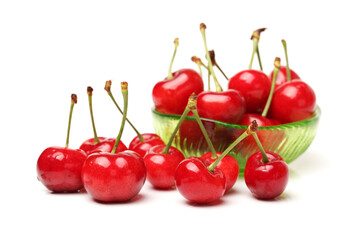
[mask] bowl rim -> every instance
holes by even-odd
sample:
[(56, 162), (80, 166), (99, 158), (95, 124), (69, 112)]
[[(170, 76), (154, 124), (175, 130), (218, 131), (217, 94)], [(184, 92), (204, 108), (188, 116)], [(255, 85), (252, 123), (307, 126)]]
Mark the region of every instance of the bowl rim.
[[(304, 126), (310, 123), (318, 120), (321, 115), (321, 111), (320, 107), (316, 104), (316, 108), (311, 118), (305, 119), (300, 121), (283, 124), (277, 125), (272, 126), (260, 127), (257, 129), (271, 130), (282, 129), (301, 126)], [(201, 119), (209, 122), (213, 122), (216, 124), (226, 127), (241, 129), (247, 129), (248, 127), (249, 126), (242, 125), (232, 124), (224, 122), (206, 118), (201, 118)], [(161, 113), (156, 110), (155, 107), (152, 107), (152, 113), (159, 116), (164, 117), (168, 117), (176, 119), (180, 119), (181, 115), (169, 114)], [(186, 116), (185, 120), (195, 120), (195, 116)]]

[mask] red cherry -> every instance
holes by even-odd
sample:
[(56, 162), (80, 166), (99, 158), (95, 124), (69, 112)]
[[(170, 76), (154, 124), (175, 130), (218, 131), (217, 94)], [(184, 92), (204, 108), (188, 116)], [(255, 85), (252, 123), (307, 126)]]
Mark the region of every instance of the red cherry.
[[(288, 81), (287, 78), (287, 70), (286, 66), (281, 66), (278, 74), (277, 77), (276, 81), (275, 90), (277, 90), (279, 86), (280, 86)], [(291, 76), (291, 81), (296, 80), (301, 80), (298, 74), (296, 73), (292, 70), (290, 70)], [(273, 71), (272, 71), (269, 76), (269, 79), (272, 79), (273, 75)]]
[(50, 191), (57, 192), (74, 192), (80, 190), (83, 186), (81, 179), (81, 172), (82, 166), (87, 157), (85, 152), (79, 149), (72, 149), (61, 147), (49, 147), (42, 152), (37, 162), (37, 172), (38, 178)]
[(223, 174), (220, 170), (215, 168), (213, 172), (209, 171), (205, 165), (200, 158), (195, 157), (191, 157), (182, 161), (178, 166), (176, 170), (175, 177), (175, 183), (178, 190), (183, 197), (190, 201), (197, 203), (204, 204), (213, 202), (221, 198), (225, 192), (226, 186), (226, 182), (225, 178)]
[(256, 197), (260, 199), (273, 199), (277, 197), (285, 190), (289, 177), (289, 172), (288, 167), (284, 160), (278, 155), (272, 152), (266, 152), (266, 155), (269, 161), (264, 163), (262, 160), (262, 156), (261, 152), (257, 152), (250, 157), (247, 161), (244, 172), (245, 183), (252, 193)]
[(141, 156), (134, 152), (129, 150), (127, 150), (120, 153), (96, 153), (89, 156), (85, 162), (82, 171), (82, 181), (87, 192), (95, 199), (102, 202), (117, 202), (128, 201), (138, 194), (144, 184), (146, 177), (146, 169)]
[(152, 96), (156, 110), (162, 113), (171, 114), (182, 114), (187, 104), (187, 101), (190, 95), (194, 92), (197, 94), (203, 91), (203, 81), (200, 75), (195, 71), (191, 69), (182, 69), (172, 73), (171, 69), (178, 45), (178, 40), (176, 37), (175, 42), (175, 51), (173, 55), (172, 60), (170, 65), (168, 77), (164, 80), (157, 83), (154, 87), (152, 92)]
[(310, 118), (313, 114), (315, 110), (316, 106), (316, 97), (314, 92), (310, 86), (306, 83), (302, 81), (293, 81), (285, 83), (277, 89), (274, 93), (271, 106), (269, 110), (269, 116), (283, 123), (287, 123), (294, 122)]
[(183, 154), (177, 149), (173, 147), (169, 147), (168, 153), (162, 153), (166, 146), (164, 145), (159, 145), (151, 148), (148, 152), (144, 158), (144, 162), (146, 167), (147, 173), (147, 179), (154, 187), (162, 189), (166, 189), (171, 187), (175, 185), (175, 171), (178, 165), (184, 158)]
[(254, 113), (260, 111), (266, 102), (270, 92), (271, 82), (267, 76), (267, 75), (260, 71), (256, 70), (245, 70), (238, 73), (229, 79), (228, 86), (229, 89), (234, 89), (240, 92), (243, 96), (246, 102), (246, 108), (248, 113)]
[[(116, 139), (112, 138), (98, 137), (99, 141), (99, 142), (95, 144), (94, 142), (94, 138), (91, 138), (83, 142), (80, 147), (87, 155), (89, 155), (93, 153), (104, 152), (111, 152), (113, 148), (116, 141)], [(127, 150), (127, 148), (125, 144), (121, 141), (120, 141), (118, 146), (116, 150), (116, 154), (117, 153)]]
[(37, 162), (37, 177), (50, 191), (59, 192), (73, 192), (77, 191), (81, 189), (83, 185), (81, 179), (81, 171), (83, 163), (87, 156), (85, 152), (81, 150), (77, 149), (68, 149), (69, 142), (69, 138), (72, 115), (74, 104), (78, 103), (76, 94), (71, 94), (71, 103), (67, 134), (66, 144), (65, 147), (51, 147), (44, 150), (40, 156)]
[(231, 123), (235, 123), (239, 121), (243, 116), (246, 110), (246, 104), (244, 99), (238, 91), (234, 90), (228, 90), (221, 92), (215, 92), (205, 91), (199, 94), (198, 95), (197, 104), (198, 112), (200, 117), (212, 119), (225, 122)]
[[(221, 170), (225, 177), (226, 181), (226, 188), (225, 190), (226, 192), (231, 189), (236, 182), (238, 178), (239, 174), (239, 167), (237, 162), (236, 159), (231, 156), (227, 155), (218, 163), (218, 165), (214, 168)], [(211, 152), (207, 152), (209, 153), (206, 153), (200, 157), (202, 159), (206, 166), (208, 166), (214, 162), (215, 162), (216, 158), (212, 158), (212, 156)], [(218, 157), (223, 153), (220, 152), (216, 152)]]
[(129, 146), (129, 149), (134, 151), (141, 155), (143, 157), (145, 156), (149, 149), (155, 146), (164, 144), (164, 143), (160, 137), (156, 134), (150, 133), (145, 133), (140, 135), (143, 137), (143, 141), (140, 140), (139, 136), (136, 136), (131, 142)]

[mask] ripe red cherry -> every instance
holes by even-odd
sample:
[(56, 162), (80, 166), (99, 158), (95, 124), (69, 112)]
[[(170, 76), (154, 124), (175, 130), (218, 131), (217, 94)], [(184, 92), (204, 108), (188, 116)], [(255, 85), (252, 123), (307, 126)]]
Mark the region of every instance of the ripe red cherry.
[(173, 187), (175, 184), (175, 171), (180, 162), (184, 159), (183, 154), (176, 148), (170, 147), (167, 153), (162, 153), (166, 146), (164, 145), (159, 145), (153, 147), (149, 150), (144, 158), (144, 162), (146, 167), (147, 173), (147, 179), (154, 187), (162, 189), (167, 189)]
[(229, 79), (228, 86), (229, 89), (234, 89), (240, 92), (243, 96), (246, 102), (246, 106), (247, 112), (252, 113), (256, 112), (261, 111), (263, 106), (266, 102), (270, 91), (271, 83), (267, 75), (260, 71), (256, 70), (245, 70), (238, 73)]
[(257, 152), (250, 157), (247, 161), (244, 172), (245, 183), (252, 193), (256, 197), (260, 199), (273, 199), (277, 197), (285, 190), (289, 177), (289, 172), (288, 167), (284, 160), (278, 155), (272, 152), (266, 152), (266, 155), (269, 161), (270, 162), (263, 162), (261, 152)]
[(197, 94), (203, 91), (203, 81), (200, 75), (195, 71), (191, 69), (182, 69), (172, 73), (171, 68), (178, 44), (178, 39), (175, 39), (175, 50), (170, 66), (168, 77), (164, 80), (157, 83), (154, 87), (152, 92), (152, 96), (156, 110), (162, 113), (171, 114), (182, 114), (187, 104), (187, 101), (190, 95), (194, 92)]
[[(116, 141), (116, 139), (112, 138), (98, 137), (99, 142), (95, 144), (94, 142), (94, 138), (91, 138), (83, 142), (80, 147), (87, 155), (89, 155), (93, 153), (104, 152), (111, 152), (113, 148)], [(127, 150), (127, 148), (125, 144), (121, 141), (120, 141), (118, 146), (116, 150), (116, 154), (117, 153)]]
[(49, 147), (42, 152), (37, 162), (37, 172), (38, 178), (45, 186), (48, 190), (55, 192), (75, 192), (81, 189), (83, 186), (81, 179), (81, 172), (82, 166), (87, 157), (86, 153), (79, 149), (72, 149), (61, 147)]
[(129, 149), (134, 151), (141, 155), (143, 157), (145, 156), (149, 149), (155, 146), (159, 145), (163, 145), (164, 143), (160, 137), (156, 134), (150, 133), (145, 133), (140, 135), (143, 137), (143, 141), (140, 140), (139, 136), (136, 136), (131, 142), (129, 146)]
[(225, 122), (231, 123), (235, 123), (239, 121), (243, 116), (246, 110), (246, 103), (243, 97), (238, 91), (234, 90), (228, 90), (221, 92), (213, 92), (205, 91), (199, 94), (198, 95), (197, 104), (198, 112), (200, 117), (212, 119)]
[(269, 116), (283, 123), (287, 123), (294, 122), (310, 118), (313, 114), (315, 110), (316, 106), (316, 97), (314, 92), (310, 86), (306, 83), (302, 81), (290, 81), (292, 82), (287, 82), (280, 86), (274, 93), (271, 106), (269, 110)]
[(72, 114), (73, 108), (75, 103), (77, 103), (77, 96), (73, 93), (71, 96), (71, 104), (66, 143), (65, 147), (50, 147), (44, 150), (40, 156), (37, 162), (37, 177), (50, 191), (57, 192), (74, 192), (82, 189), (83, 185), (81, 179), (81, 171), (83, 163), (86, 160), (87, 156), (85, 152), (79, 149), (72, 149), (68, 148), (69, 142), (69, 137)]
[(175, 183), (178, 190), (183, 197), (190, 201), (197, 203), (204, 204), (213, 202), (221, 198), (225, 192), (226, 186), (226, 182), (225, 178), (223, 174), (220, 170), (215, 168), (213, 172), (209, 171), (205, 165), (200, 158), (195, 157), (191, 157), (182, 161), (178, 166), (176, 170), (175, 177)]
[(127, 82), (122, 82), (121, 87), (124, 103), (124, 110), (120, 130), (111, 153), (102, 152), (91, 154), (84, 163), (82, 171), (82, 178), (86, 191), (96, 200), (105, 202), (120, 201), (126, 201), (131, 199), (138, 194), (145, 181), (146, 175), (146, 171), (143, 159), (140, 155), (132, 151), (128, 150), (118, 153), (116, 151), (122, 135), (126, 121), (128, 101), (128, 86)]
[(246, 110), (246, 105), (245, 101), (243, 97), (239, 92), (235, 90), (231, 90), (223, 91), (220, 85), (217, 80), (216, 76), (213, 70), (213, 67), (210, 55), (208, 50), (205, 33), (206, 27), (205, 23), (201, 23), (200, 28), (206, 52), (206, 56), (208, 61), (208, 67), (211, 75), (216, 85), (216, 92), (206, 91), (198, 94), (197, 103), (197, 108), (199, 116), (204, 118), (208, 118), (216, 120), (230, 123), (234, 123), (238, 121), (243, 115)]
[(82, 181), (87, 192), (95, 199), (102, 202), (117, 202), (128, 201), (138, 194), (144, 184), (146, 177), (146, 170), (141, 156), (134, 152), (129, 150), (127, 150), (120, 153), (96, 153), (89, 156), (83, 165), (82, 174)]
[[(218, 163), (219, 164), (215, 167), (220, 170), (221, 170), (225, 177), (226, 181), (226, 187), (225, 192), (226, 192), (231, 189), (236, 182), (238, 178), (239, 174), (239, 167), (237, 162), (236, 159), (231, 156), (227, 155)], [(200, 157), (204, 162), (206, 166), (210, 166), (211, 163), (215, 162), (216, 158), (212, 158), (212, 156), (211, 152), (207, 152), (209, 153), (206, 153)], [(223, 153), (220, 152), (216, 152), (218, 157)]]
[(289, 177), (289, 171), (288, 167), (286, 163), (279, 155), (272, 152), (266, 152), (263, 147), (255, 131), (252, 135), (257, 143), (257, 144), (261, 152), (258, 152), (249, 157), (246, 163), (244, 174), (245, 182), (247, 186), (254, 196), (260, 199), (273, 199), (277, 197), (285, 190)]

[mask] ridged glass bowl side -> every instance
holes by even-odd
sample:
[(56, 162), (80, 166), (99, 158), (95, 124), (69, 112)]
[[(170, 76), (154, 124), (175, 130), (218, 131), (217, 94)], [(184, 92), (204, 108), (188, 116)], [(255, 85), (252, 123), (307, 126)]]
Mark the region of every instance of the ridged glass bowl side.
[[(288, 163), (292, 162), (308, 149), (316, 134), (321, 111), (318, 106), (312, 118), (296, 122), (274, 126), (266, 127), (259, 127), (258, 135), (265, 149), (265, 150), (274, 152), (280, 155)], [(205, 140), (193, 116), (187, 116), (180, 128), (173, 143), (174, 146), (181, 150), (186, 157), (193, 156), (200, 156), (209, 150)], [(246, 130), (248, 126), (236, 125), (208, 119), (201, 119), (216, 150), (221, 152)], [(180, 117), (179, 115), (171, 115), (159, 113), (154, 109), (152, 109), (153, 122), (156, 133), (167, 143), (173, 131), (177, 124)], [(252, 136), (249, 136), (237, 146), (229, 155), (235, 157), (241, 170), (245, 168), (246, 161), (251, 155), (259, 150)]]

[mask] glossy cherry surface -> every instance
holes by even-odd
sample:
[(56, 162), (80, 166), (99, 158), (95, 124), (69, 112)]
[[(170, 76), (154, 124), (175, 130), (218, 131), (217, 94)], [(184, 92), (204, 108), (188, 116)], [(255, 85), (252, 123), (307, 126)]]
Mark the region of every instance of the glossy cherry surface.
[(273, 96), (272, 103), (269, 110), (269, 116), (277, 120), (282, 123), (287, 123), (294, 122), (310, 118), (313, 114), (315, 110), (316, 106), (316, 97), (314, 92), (312, 88), (306, 83), (302, 81), (293, 81), (285, 83), (281, 86), (275, 91)]
[[(226, 155), (218, 164), (215, 168), (219, 169), (223, 173), (226, 180), (226, 188), (225, 190), (226, 192), (231, 189), (236, 182), (238, 178), (239, 174), (239, 167), (237, 162), (236, 159), (231, 156), (227, 155)], [(210, 151), (201, 156), (201, 158), (204, 162), (206, 166), (208, 166), (216, 160), (216, 158), (212, 159)], [(216, 152), (218, 157), (223, 153), (220, 152)]]
[(254, 196), (260, 199), (273, 199), (277, 197), (285, 190), (289, 177), (289, 170), (287, 165), (285, 161), (278, 155), (274, 153), (270, 152), (266, 152), (269, 162), (265, 163), (262, 162), (262, 156), (261, 152), (257, 152), (250, 157), (247, 161), (244, 172), (244, 176), (245, 182), (247, 186)]
[[(287, 82), (287, 71), (286, 66), (281, 66), (277, 76), (276, 81), (275, 89), (278, 89), (278, 87)], [(291, 76), (291, 81), (296, 80), (301, 80), (298, 74), (292, 70), (290, 70)], [(272, 71), (269, 76), (269, 79), (272, 79), (273, 77), (273, 71)]]
[(142, 157), (133, 151), (127, 150), (120, 153), (94, 153), (87, 158), (83, 166), (82, 173), (82, 181), (87, 192), (96, 200), (103, 202), (117, 202), (128, 201), (137, 195), (140, 191), (145, 182), (146, 176), (146, 169)]
[(37, 177), (45, 186), (48, 190), (55, 192), (75, 192), (81, 189), (83, 186), (81, 179), (81, 174), (82, 166), (87, 157), (86, 153), (79, 149), (72, 149), (61, 147), (49, 147), (42, 152), (37, 162)]
[(246, 109), (246, 103), (242, 95), (236, 90), (229, 89), (229, 90), (221, 92), (204, 91), (198, 95), (197, 100), (197, 110), (200, 117), (212, 119), (229, 123), (235, 123), (239, 121), (245, 113)]
[(157, 83), (154, 87), (152, 92), (152, 96), (156, 110), (162, 113), (171, 114), (182, 114), (186, 107), (189, 96), (194, 92), (198, 94), (203, 91), (204, 86), (203, 81), (200, 75), (195, 71), (191, 69), (182, 69), (173, 73), (174, 78), (170, 80), (166, 79)]
[(175, 177), (175, 183), (178, 190), (183, 197), (190, 201), (197, 203), (204, 204), (213, 202), (221, 198), (225, 192), (226, 186), (226, 181), (224, 175), (220, 170), (216, 169), (215, 168), (213, 172), (209, 171), (201, 159), (196, 157), (191, 157), (182, 161), (178, 166), (176, 170)]
[[(97, 144), (94, 144), (94, 138), (91, 138), (83, 142), (80, 147), (87, 155), (89, 155), (93, 153), (104, 152), (111, 152), (115, 143), (116, 139), (112, 138), (98, 137), (99, 141)], [(117, 153), (127, 150), (127, 148), (123, 142), (121, 140), (116, 150), (116, 154)]]
[(157, 188), (166, 189), (175, 186), (175, 171), (179, 163), (185, 158), (181, 152), (177, 149), (171, 146), (167, 154), (162, 153), (166, 146), (164, 145), (159, 145), (151, 148), (148, 152), (144, 158), (144, 162), (146, 167), (147, 173), (147, 179), (153, 186)]
[(246, 108), (248, 113), (255, 113), (261, 111), (267, 100), (270, 90), (271, 82), (267, 75), (260, 71), (256, 70), (245, 70), (238, 73), (229, 79), (228, 85), (228, 89), (234, 89), (240, 92), (244, 98), (246, 102)]
[(149, 149), (155, 146), (159, 145), (163, 145), (164, 143), (160, 137), (156, 134), (150, 133), (145, 133), (140, 135), (144, 138), (144, 141), (142, 143), (139, 137), (137, 136), (133, 139), (129, 145), (129, 149), (136, 152), (142, 156), (143, 157), (145, 156)]

